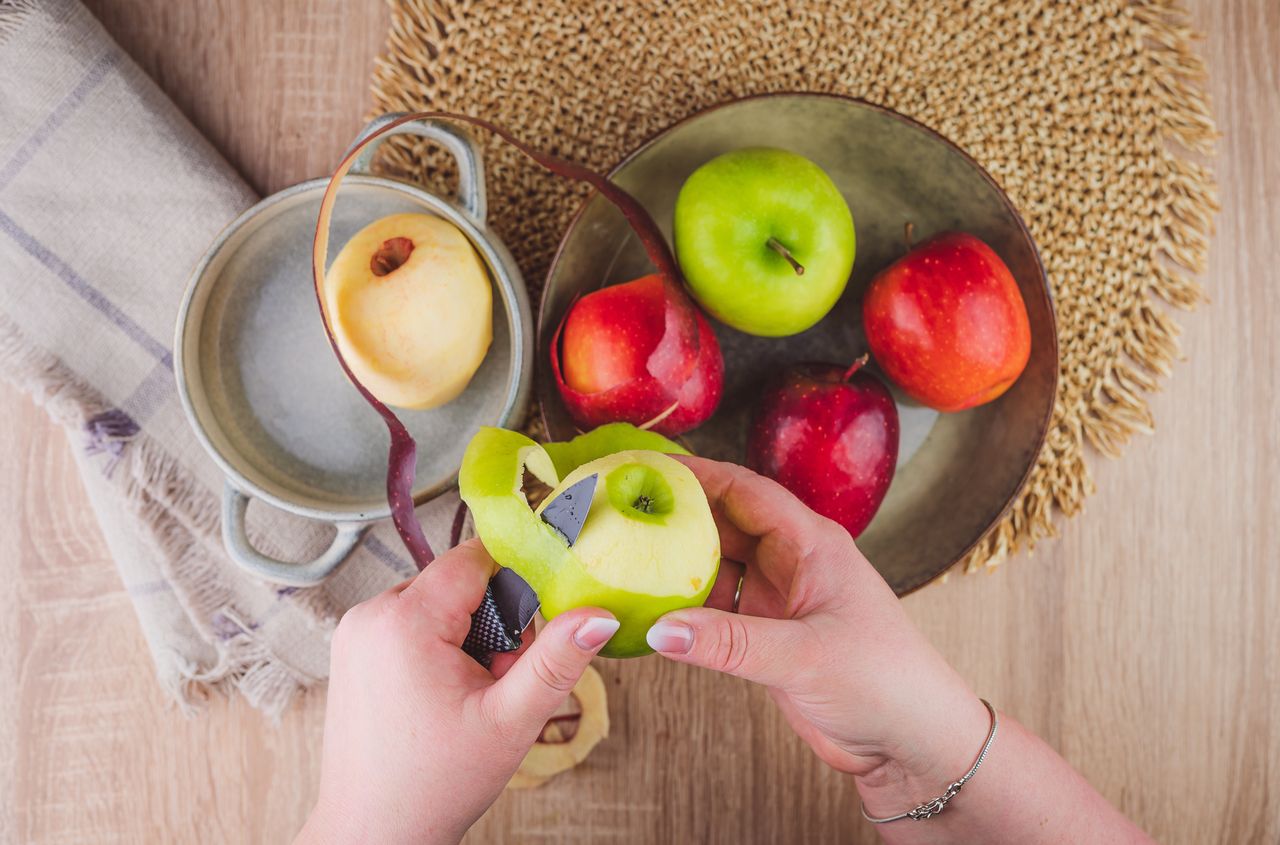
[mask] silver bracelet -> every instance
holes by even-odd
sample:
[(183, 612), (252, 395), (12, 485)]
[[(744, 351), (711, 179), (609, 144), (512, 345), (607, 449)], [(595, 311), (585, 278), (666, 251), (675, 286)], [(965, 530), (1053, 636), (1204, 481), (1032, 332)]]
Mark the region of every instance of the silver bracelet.
[(906, 812), (883, 818), (873, 818), (867, 812), (864, 804), (860, 805), (863, 818), (875, 824), (882, 824), (903, 819), (922, 820), (928, 819), (942, 812), (964, 785), (972, 778), (987, 755), (996, 735), (998, 724), (997, 710), (985, 699), (980, 699), (991, 715), (991, 727), (988, 735), (973, 766), (958, 780), (948, 785), (943, 794)]

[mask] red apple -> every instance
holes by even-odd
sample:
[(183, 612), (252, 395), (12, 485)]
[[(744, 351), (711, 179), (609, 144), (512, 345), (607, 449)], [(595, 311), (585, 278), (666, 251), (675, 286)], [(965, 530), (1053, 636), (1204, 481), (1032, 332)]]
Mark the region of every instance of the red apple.
[(959, 411), (989, 402), (1003, 394), (1020, 377), (1030, 355), (1030, 328), (1025, 304), (1012, 274), (997, 254), (981, 240), (966, 233), (946, 232), (925, 241), (873, 278), (863, 300), (863, 323), (871, 352), (882, 371), (910, 397), (939, 411)]
[(747, 458), (749, 467), (779, 482), (812, 509), (844, 526), (855, 539), (872, 519), (884, 499), (896, 467), (899, 439), (899, 421), (896, 407), (888, 388), (871, 374), (859, 371), (866, 360), (865, 356), (849, 368), (828, 364), (800, 364), (785, 371), (767, 387), (758, 406), (749, 431)]
[(575, 424), (585, 430), (610, 422), (629, 422), (671, 437), (689, 430), (708, 420), (720, 401), (723, 384), (723, 358), (710, 324), (680, 288), (657, 273), (625, 283), (606, 287), (582, 297), (572, 307), (553, 339), (551, 364), (559, 391)]

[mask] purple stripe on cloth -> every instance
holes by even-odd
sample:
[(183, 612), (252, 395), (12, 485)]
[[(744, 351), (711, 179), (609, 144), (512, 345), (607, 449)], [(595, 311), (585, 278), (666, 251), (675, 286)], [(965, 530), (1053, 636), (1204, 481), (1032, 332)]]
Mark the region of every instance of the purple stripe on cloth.
[(259, 622), (244, 622), (238, 616), (226, 610), (219, 610), (214, 613), (210, 619), (210, 624), (216, 637), (221, 640), (226, 641), (239, 636), (250, 634), (259, 627)]
[(127, 593), (132, 597), (137, 598), (172, 591), (172, 584), (167, 580), (161, 579), (155, 581), (145, 582), (127, 587)]
[(370, 533), (364, 540), (364, 547), (379, 560), (399, 574), (410, 575), (416, 574), (416, 567), (408, 560), (398, 555)]
[(146, 377), (123, 402), (121, 406), (139, 425), (145, 425), (150, 418), (173, 393), (175, 385), (172, 369), (168, 362), (158, 362)]
[(0, 210), (0, 229), (23, 249), (60, 279), (83, 300), (106, 317), (145, 351), (168, 368), (172, 369), (172, 355), (168, 348), (154, 339), (140, 326), (84, 278), (24, 229), (4, 211)]
[(49, 114), (44, 121), (22, 144), (0, 172), (0, 191), (9, 184), (17, 174), (34, 156), (37, 151), (61, 126), (65, 121), (85, 100), (90, 93), (101, 84), (109, 70), (115, 67), (121, 57), (121, 51), (113, 45), (108, 51), (92, 63), (80, 81)]

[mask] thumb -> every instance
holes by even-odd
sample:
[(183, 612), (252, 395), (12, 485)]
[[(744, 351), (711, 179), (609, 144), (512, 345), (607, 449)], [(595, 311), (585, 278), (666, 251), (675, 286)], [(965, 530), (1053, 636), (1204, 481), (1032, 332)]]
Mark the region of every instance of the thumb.
[(560, 615), (545, 625), (529, 648), (488, 691), (493, 715), (501, 724), (519, 730), (538, 731), (563, 703), (594, 657), (619, 628), (620, 623), (606, 611), (595, 608), (581, 608)]
[(802, 665), (806, 655), (811, 653), (815, 635), (804, 621), (750, 616), (703, 607), (678, 611), (665, 615), (648, 630), (646, 640), (654, 650), (671, 659), (732, 675), (770, 687), (784, 687), (796, 668)]

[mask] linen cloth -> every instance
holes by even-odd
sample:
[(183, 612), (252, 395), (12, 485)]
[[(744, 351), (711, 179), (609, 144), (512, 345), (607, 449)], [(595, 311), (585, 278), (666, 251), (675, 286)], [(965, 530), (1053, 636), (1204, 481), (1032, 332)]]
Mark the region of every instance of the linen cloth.
[[(345, 608), (414, 574), (415, 568), (389, 524), (376, 525), (344, 566), (322, 586), (302, 590), (261, 583), (235, 566), (222, 552), (219, 519), (223, 477), (191, 432), (175, 390), (172, 344), (177, 310), (192, 268), (221, 229), (258, 199), (253, 192), (76, 0), (0, 0), (0, 372), (35, 398), (68, 430), (90, 500), (155, 661), (160, 683), (185, 706), (199, 701), (210, 688), (241, 692), (254, 707), (279, 715), (294, 693), (327, 677), (329, 636)], [(259, 505), (250, 508), (249, 537), (264, 553), (302, 561), (326, 545), (332, 529)], [(446, 543), (459, 499), (452, 493), (418, 509), (435, 548)]]

